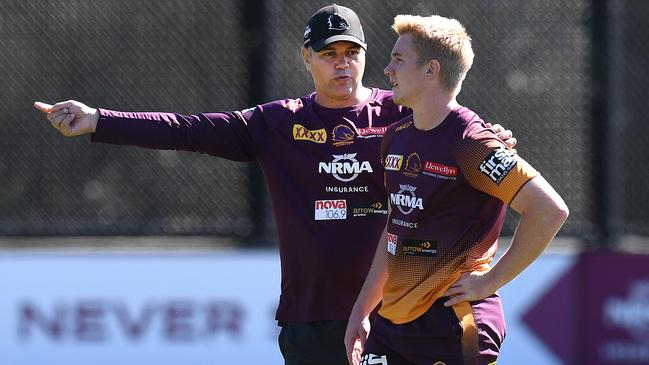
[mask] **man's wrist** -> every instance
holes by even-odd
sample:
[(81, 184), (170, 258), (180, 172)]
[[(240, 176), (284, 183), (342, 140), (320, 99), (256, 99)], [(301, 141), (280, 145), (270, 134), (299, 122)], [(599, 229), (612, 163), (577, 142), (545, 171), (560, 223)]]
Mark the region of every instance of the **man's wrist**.
[(100, 115), (99, 109), (98, 108), (94, 108), (92, 114), (91, 122), (90, 125), (91, 133), (95, 133)]

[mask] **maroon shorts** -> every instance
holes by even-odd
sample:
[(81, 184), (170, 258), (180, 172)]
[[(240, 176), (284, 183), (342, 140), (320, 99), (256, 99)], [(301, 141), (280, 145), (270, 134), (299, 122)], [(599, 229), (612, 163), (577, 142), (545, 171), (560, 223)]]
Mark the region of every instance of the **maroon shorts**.
[(505, 322), (500, 297), (496, 294), (479, 301), (461, 303), (452, 307), (444, 307), (443, 303), (449, 298), (445, 297), (438, 299), (427, 312), (411, 322), (396, 325), (378, 314), (371, 317), (371, 330), (365, 346), (361, 365), (379, 364), (384, 365), (455, 365), (494, 364), (498, 356), (501, 344), (505, 336)]

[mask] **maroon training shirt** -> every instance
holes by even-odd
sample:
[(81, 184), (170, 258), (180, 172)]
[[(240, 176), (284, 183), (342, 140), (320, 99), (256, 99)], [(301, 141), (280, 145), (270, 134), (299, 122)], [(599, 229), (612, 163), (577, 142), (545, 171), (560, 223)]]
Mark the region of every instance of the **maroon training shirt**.
[(282, 277), (280, 301), (276, 319), (286, 321), (347, 320), (353, 304), (368, 272), (379, 236), (386, 222), (387, 206), (379, 154), (381, 139), (388, 125), (408, 115), (410, 111), (394, 104), (391, 92), (372, 88), (372, 96), (363, 103), (348, 108), (330, 109), (316, 104), (314, 94), (298, 99), (278, 100), (239, 112), (207, 113), (187, 116), (171, 113), (135, 113), (101, 110), (96, 131), (92, 137), (93, 142), (140, 146), (149, 148), (194, 151), (238, 161), (257, 161), (263, 170), (270, 194), (278, 230)]

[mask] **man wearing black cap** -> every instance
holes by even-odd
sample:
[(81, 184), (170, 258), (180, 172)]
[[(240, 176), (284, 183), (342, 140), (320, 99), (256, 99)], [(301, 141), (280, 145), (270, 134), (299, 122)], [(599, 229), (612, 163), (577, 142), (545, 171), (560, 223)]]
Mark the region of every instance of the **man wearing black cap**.
[[(277, 100), (241, 111), (181, 115), (174, 113), (131, 113), (92, 108), (73, 100), (50, 105), (38, 102), (34, 106), (45, 113), (52, 126), (68, 137), (91, 133), (92, 142), (141, 146), (147, 148), (195, 151), (238, 161), (257, 161), (262, 168), (270, 194), (279, 237), (282, 276), (281, 295), (276, 317), (282, 328), (279, 341), (286, 365), (309, 364), (345, 365), (347, 360), (343, 339), (351, 308), (366, 276), (387, 215), (387, 201), (383, 187), (379, 153), (381, 138), (388, 125), (409, 115), (410, 111), (394, 104), (391, 91), (362, 86), (366, 46), (364, 34), (358, 17), (350, 8), (330, 4), (317, 11), (310, 19), (305, 29), (302, 57), (314, 80), (316, 92), (300, 98)], [(510, 137), (510, 131), (503, 131), (503, 137)]]

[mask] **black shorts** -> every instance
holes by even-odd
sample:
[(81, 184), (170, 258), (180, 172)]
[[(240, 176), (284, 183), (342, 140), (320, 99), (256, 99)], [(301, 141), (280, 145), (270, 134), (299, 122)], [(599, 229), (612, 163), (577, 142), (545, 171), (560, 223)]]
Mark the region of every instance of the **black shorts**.
[(348, 365), (344, 341), (344, 337), (347, 325), (347, 321), (318, 321), (314, 322), (280, 322), (279, 324), (282, 328), (279, 337), (279, 346), (286, 365)]

